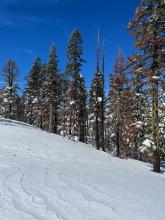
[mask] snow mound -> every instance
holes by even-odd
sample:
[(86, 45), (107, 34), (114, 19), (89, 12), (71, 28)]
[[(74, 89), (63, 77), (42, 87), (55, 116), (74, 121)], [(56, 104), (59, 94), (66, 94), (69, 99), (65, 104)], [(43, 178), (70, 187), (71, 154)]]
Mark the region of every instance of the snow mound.
[(0, 118), (0, 219), (5, 220), (140, 220), (165, 220), (165, 210), (164, 206), (165, 202), (165, 175), (153, 173), (150, 166), (141, 162), (130, 160), (122, 160), (113, 158), (102, 152), (97, 151), (84, 144), (73, 142), (56, 135), (50, 134), (23, 123)]

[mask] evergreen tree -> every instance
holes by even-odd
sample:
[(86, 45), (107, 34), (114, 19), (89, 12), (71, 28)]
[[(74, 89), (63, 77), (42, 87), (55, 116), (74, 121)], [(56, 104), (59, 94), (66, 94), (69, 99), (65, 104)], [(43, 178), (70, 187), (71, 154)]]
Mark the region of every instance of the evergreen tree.
[(99, 150), (101, 149), (104, 151), (105, 151), (104, 140), (104, 130), (105, 110), (105, 103), (104, 84), (104, 50), (103, 53), (103, 62), (102, 71), (101, 73), (99, 65), (100, 53), (100, 43), (99, 34), (98, 36), (97, 56), (96, 72), (95, 76), (92, 82), (91, 90), (90, 91), (89, 110), (89, 120), (88, 138), (88, 142), (93, 145)]
[(49, 130), (50, 114), (50, 106), (48, 101), (50, 101), (51, 100), (47, 97), (51, 94), (48, 94), (50, 90), (48, 92), (48, 87), (49, 83), (47, 81), (47, 65), (45, 62), (42, 66), (40, 76), (40, 91), (39, 98), (40, 102), (41, 122), (41, 128), (47, 131), (51, 131)]
[(79, 121), (78, 121), (80, 128), (79, 137), (79, 141), (83, 142), (84, 143), (88, 142), (87, 141), (87, 111), (86, 105), (87, 97), (87, 93), (86, 88), (85, 81), (82, 75), (80, 73), (79, 78), (80, 76), (79, 81)]
[(61, 81), (59, 72), (58, 67), (57, 53), (56, 50), (54, 43), (51, 47), (48, 62), (46, 68), (46, 72), (45, 76), (43, 80), (44, 81), (43, 86), (44, 94), (46, 95), (46, 99), (44, 103), (45, 103), (48, 109), (48, 113), (47, 111), (48, 117), (48, 130), (53, 133), (56, 133), (57, 135), (58, 130), (58, 126), (59, 118), (58, 120), (59, 107), (61, 95), (60, 96), (61, 90)]
[(25, 120), (24, 113), (25, 109), (24, 102), (24, 96), (23, 95), (19, 95), (18, 97), (17, 95), (16, 106), (17, 112), (16, 110), (17, 114), (17, 117), (16, 117), (18, 121), (20, 121), (24, 122)]
[(122, 157), (127, 158), (131, 153), (132, 145), (132, 141), (134, 137), (134, 127), (133, 123), (132, 106), (132, 93), (128, 78), (127, 78), (125, 70), (126, 70), (125, 59), (121, 52), (121, 50), (120, 49), (118, 55), (116, 58), (114, 72), (115, 73), (111, 75), (110, 92), (109, 96), (110, 104), (109, 114), (110, 116), (109, 118), (111, 122), (111, 140), (112, 144), (115, 148), (115, 153), (117, 157)]
[(83, 41), (80, 32), (76, 29), (75, 28), (71, 34), (68, 44), (67, 49), (67, 59), (66, 74), (70, 79), (74, 78), (76, 75), (80, 74), (82, 65), (85, 61), (82, 57), (83, 53), (83, 49), (82, 44), (83, 46)]
[(109, 94), (106, 99), (105, 110), (105, 118), (104, 129), (105, 143), (106, 149), (113, 154), (113, 151), (115, 148), (114, 144), (113, 146), (114, 142), (115, 141), (112, 141), (114, 131), (113, 133), (112, 118), (112, 116), (110, 110), (110, 99)]
[(160, 137), (159, 132), (160, 134), (159, 124), (160, 118), (159, 111), (159, 87), (163, 76), (162, 71), (165, 65), (165, 58), (164, 54), (165, 48), (165, 29), (164, 25), (165, 17), (165, 4), (164, 0), (142, 0), (141, 4), (137, 8), (135, 17), (130, 23), (128, 27), (136, 41), (136, 47), (141, 50), (145, 54), (146, 58), (145, 64), (146, 68), (147, 66), (146, 73), (148, 79), (147, 82), (150, 85), (149, 94), (152, 98), (152, 137), (153, 147), (152, 145), (153, 153), (153, 170), (156, 172), (160, 172)]
[[(61, 133), (66, 136), (67, 136), (72, 139), (80, 141), (85, 142), (86, 136), (86, 93), (85, 82), (83, 77), (81, 74), (81, 69), (83, 62), (85, 62), (83, 58), (82, 59), (83, 51), (82, 45), (83, 43), (80, 32), (76, 29), (72, 32), (72, 33), (68, 43), (67, 53), (67, 57), (68, 61), (66, 69), (66, 75), (68, 79), (69, 83), (65, 84), (66, 88), (63, 89), (67, 92), (65, 92), (64, 107), (62, 114), (63, 119), (63, 123), (61, 127)], [(67, 82), (66, 79), (65, 82)]]
[(127, 66), (127, 72), (130, 76), (130, 80), (133, 93), (132, 94), (132, 104), (133, 104), (132, 108), (132, 112), (134, 119), (134, 124), (136, 128), (136, 133), (133, 146), (132, 153), (133, 158), (138, 159), (142, 159), (141, 156), (140, 150), (144, 140), (145, 140), (148, 128), (148, 115), (148, 110), (149, 106), (147, 98), (147, 94), (146, 79), (144, 62), (145, 56), (135, 53), (129, 59)]
[(27, 82), (25, 96), (25, 113), (26, 121), (31, 124), (36, 126), (42, 128), (42, 102), (41, 95), (42, 77), (41, 79), (42, 73), (42, 66), (41, 61), (39, 57), (37, 57), (34, 61), (32, 68), (27, 77)]
[(18, 72), (19, 72), (17, 67), (15, 61), (14, 61), (10, 59), (6, 64), (3, 70), (3, 74), (5, 85), (5, 87), (2, 92), (2, 96), (1, 111), (2, 115), (7, 118), (13, 119), (17, 119), (17, 97), (18, 99), (17, 91), (18, 87), (17, 80)]

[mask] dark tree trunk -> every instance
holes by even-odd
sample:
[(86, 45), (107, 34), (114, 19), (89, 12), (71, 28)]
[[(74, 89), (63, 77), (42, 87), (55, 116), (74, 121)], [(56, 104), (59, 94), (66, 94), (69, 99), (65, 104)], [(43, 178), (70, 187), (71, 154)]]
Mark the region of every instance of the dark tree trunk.
[(100, 150), (100, 147), (99, 138), (100, 140), (99, 135), (99, 128), (98, 115), (98, 110), (96, 110), (96, 129), (95, 127), (96, 131), (95, 130), (96, 136), (95, 135), (96, 140), (96, 146), (97, 150)]
[(159, 120), (158, 105), (159, 107), (158, 100), (158, 82), (156, 82), (155, 84), (154, 82), (153, 95), (153, 136), (154, 144), (156, 149), (154, 150), (153, 157), (153, 168), (154, 172), (156, 172), (160, 173), (160, 148), (159, 131)]
[(159, 129), (159, 113), (158, 111), (159, 107), (159, 74), (158, 57), (159, 57), (158, 52), (158, 47), (156, 43), (157, 37), (158, 39), (157, 32), (155, 32), (154, 35), (154, 40), (155, 42), (154, 46), (152, 70), (153, 72), (153, 76), (154, 76), (158, 77), (158, 78), (154, 79), (153, 83), (152, 94), (152, 110), (153, 116), (152, 114), (153, 120), (153, 135), (154, 147), (156, 148), (153, 153), (153, 168), (154, 172), (156, 172), (160, 173), (160, 146)]
[(118, 139), (120, 139), (119, 135), (120, 137), (119, 132), (119, 124), (117, 124), (116, 135), (116, 157), (120, 157), (120, 140)]

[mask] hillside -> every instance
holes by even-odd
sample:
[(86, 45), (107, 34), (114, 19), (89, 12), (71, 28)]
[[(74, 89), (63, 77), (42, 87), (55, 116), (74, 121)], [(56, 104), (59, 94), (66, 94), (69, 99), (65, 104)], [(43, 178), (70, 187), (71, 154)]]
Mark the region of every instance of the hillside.
[(165, 175), (153, 173), (149, 164), (131, 160), (122, 160), (108, 156), (109, 155), (91, 148), (84, 144), (73, 142), (59, 136), (45, 132), (22, 123), (0, 118), (0, 219), (5, 220), (165, 220)]

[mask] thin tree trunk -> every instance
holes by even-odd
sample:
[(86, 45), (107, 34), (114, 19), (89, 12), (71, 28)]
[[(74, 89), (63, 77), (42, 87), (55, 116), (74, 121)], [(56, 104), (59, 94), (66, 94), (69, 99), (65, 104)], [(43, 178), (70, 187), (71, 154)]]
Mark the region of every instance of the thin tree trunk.
[(96, 129), (95, 127), (96, 131), (96, 137), (95, 135), (96, 141), (96, 146), (97, 150), (100, 150), (99, 137), (99, 128), (98, 115), (98, 108), (96, 111)]
[(101, 121), (101, 146), (103, 151), (105, 152), (105, 146), (104, 133), (104, 118), (105, 120), (104, 113), (104, 102), (102, 99), (102, 107), (101, 105), (102, 110)]
[[(153, 168), (154, 172), (156, 172), (160, 173), (160, 146), (159, 129), (159, 111), (158, 113), (159, 105), (159, 79), (156, 79), (155, 83), (154, 81), (153, 84), (153, 93), (152, 97), (153, 107), (153, 138), (154, 144), (156, 149), (154, 150), (153, 157)], [(159, 77), (159, 73), (158, 58), (158, 47), (156, 43), (157, 37), (158, 39), (157, 32), (155, 32), (154, 35), (154, 39), (155, 43), (154, 45), (153, 62), (153, 76), (155, 76)]]
[(154, 150), (153, 157), (153, 168), (154, 172), (156, 172), (160, 173), (160, 149), (159, 132), (159, 120), (158, 105), (159, 107), (158, 100), (158, 82), (156, 82), (155, 84), (154, 82), (153, 95), (153, 138), (154, 144), (156, 149)]
[(120, 146), (119, 133), (119, 123), (117, 123), (116, 136), (116, 157), (120, 157)]
[(52, 118), (53, 114), (52, 103), (50, 105), (49, 120), (49, 132), (53, 132), (52, 129)]

